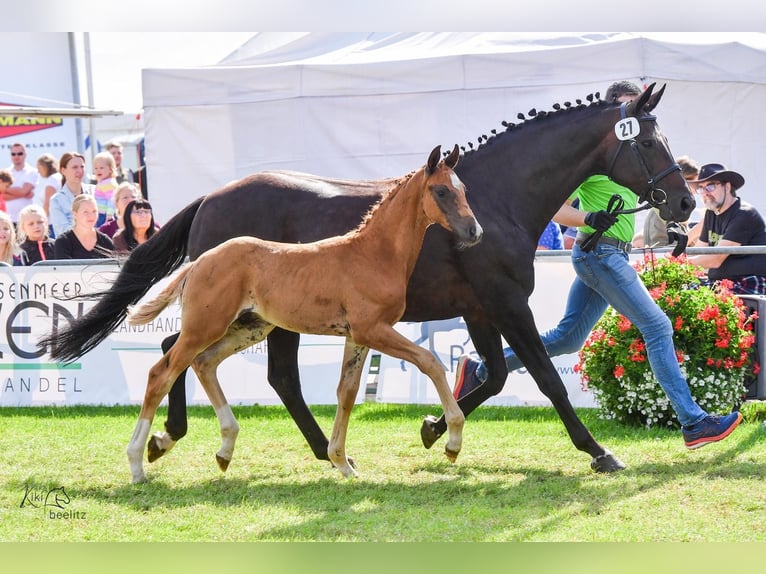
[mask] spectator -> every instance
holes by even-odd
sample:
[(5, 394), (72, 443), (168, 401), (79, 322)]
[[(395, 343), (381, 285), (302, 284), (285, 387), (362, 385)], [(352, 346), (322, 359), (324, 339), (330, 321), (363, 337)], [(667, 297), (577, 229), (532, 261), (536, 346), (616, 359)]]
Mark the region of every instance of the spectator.
[(143, 243), (153, 236), (159, 228), (155, 223), (152, 212), (152, 208), (149, 202), (145, 200), (140, 199), (129, 202), (125, 209), (124, 216), (124, 228), (117, 231), (113, 237), (113, 241), (115, 246), (115, 250), (122, 253), (126, 253), (133, 250), (136, 246)]
[(59, 172), (58, 162), (52, 154), (44, 153), (37, 158), (38, 181), (35, 191), (35, 202), (44, 208), (46, 215), (46, 220), (50, 213), (50, 199), (62, 188), (62, 176)]
[(115, 178), (116, 167), (114, 157), (108, 152), (101, 152), (94, 157), (93, 162), (94, 175), (97, 182), (95, 185), (94, 196), (97, 200), (99, 215), (96, 225), (101, 226), (110, 218), (114, 217), (115, 209), (113, 199), (114, 192), (117, 187), (117, 182)]
[(22, 208), (32, 203), (34, 198), (34, 193), (37, 181), (37, 170), (26, 162), (27, 153), (24, 144), (20, 143), (13, 143), (10, 150), (12, 164), (9, 168), (14, 183), (9, 188), (4, 191), (4, 197), (6, 204), (6, 210), (15, 224), (18, 220), (18, 215)]
[(132, 183), (121, 183), (114, 192), (113, 198), (115, 206), (115, 215), (105, 223), (99, 227), (99, 231), (105, 234), (113, 238), (117, 231), (124, 228), (123, 216), (126, 206), (131, 202), (135, 200), (142, 199), (141, 191)]
[(54, 245), (54, 258), (59, 259), (87, 259), (108, 258), (113, 255), (114, 245), (110, 238), (96, 229), (95, 225), (98, 215), (98, 210), (95, 198), (89, 194), (81, 193), (72, 201), (73, 227), (61, 233), (56, 239)]
[(82, 154), (75, 152), (65, 152), (59, 162), (60, 169), (62, 176), (62, 188), (50, 199), (50, 212), (49, 219), (56, 237), (72, 228), (73, 223), (72, 204), (75, 198), (82, 194), (93, 195), (94, 189), (92, 184), (83, 183), (85, 172), (85, 158)]
[(20, 252), (16, 239), (15, 227), (9, 215), (5, 212), (0, 212), (0, 261), (9, 265), (16, 266), (23, 265)]
[[(556, 327), (542, 334), (541, 339), (549, 355), (554, 356), (578, 351), (594, 326), (610, 304), (639, 329), (645, 341), (646, 352), (654, 375), (665, 393), (682, 426), (682, 435), (687, 449), (695, 449), (726, 438), (742, 421), (742, 413), (734, 412), (724, 416), (709, 415), (695, 401), (678, 363), (673, 342), (673, 327), (669, 319), (653, 299), (630, 263), (629, 256), (635, 223), (632, 214), (615, 215), (605, 211), (612, 194), (621, 193), (627, 209), (635, 207), (638, 199), (633, 193), (610, 180), (606, 175), (592, 175), (573, 192), (580, 198), (580, 210), (566, 203), (553, 219), (580, 228), (572, 253), (572, 263), (577, 275), (569, 291), (565, 314)], [(484, 363), (464, 355), (459, 358), (453, 394), (460, 399), (487, 381), (487, 372)], [(609, 102), (626, 102), (639, 95), (642, 90), (630, 82), (617, 82), (608, 88), (605, 99)], [(519, 368), (522, 363), (511, 348), (504, 348), (505, 360), (509, 371)], [(580, 246), (596, 231), (604, 232), (591, 251), (586, 251)]]
[(13, 185), (13, 179), (10, 170), (6, 169), (0, 169), (0, 211), (7, 212), (6, 203), (4, 197), (5, 191)]
[(564, 250), (563, 235), (559, 226), (556, 222), (550, 221), (545, 228), (538, 241), (537, 250)]
[[(748, 245), (766, 245), (766, 226), (762, 217), (756, 209), (738, 197), (737, 192), (745, 183), (744, 177), (735, 171), (729, 170), (722, 164), (712, 163), (701, 166), (699, 178), (690, 182), (701, 196), (706, 209), (697, 246), (734, 247)], [(725, 279), (733, 282), (733, 291), (738, 294), (766, 295), (766, 254), (727, 254), (708, 254), (689, 257), (689, 261), (707, 269), (708, 279), (711, 283)]]
[(37, 262), (54, 258), (54, 242), (49, 236), (49, 227), (46, 214), (43, 208), (36, 204), (23, 208), (19, 215), (18, 230), (19, 240), (22, 253), (22, 260), (25, 265), (31, 265)]
[(123, 146), (119, 142), (111, 141), (104, 145), (104, 148), (113, 156), (115, 163), (115, 177), (118, 184), (127, 182), (130, 183), (135, 183), (134, 173), (130, 170), (125, 170), (122, 165), (123, 153)]

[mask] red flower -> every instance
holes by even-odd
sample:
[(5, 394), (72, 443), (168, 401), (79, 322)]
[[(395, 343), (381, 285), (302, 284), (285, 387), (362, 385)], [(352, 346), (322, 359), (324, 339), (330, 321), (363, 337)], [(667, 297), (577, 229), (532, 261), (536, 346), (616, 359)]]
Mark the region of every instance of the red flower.
[(618, 322), (617, 326), (620, 333), (623, 333), (631, 328), (632, 324), (631, 324), (630, 320), (623, 316), (619, 316)]
[(680, 315), (676, 317), (674, 328), (676, 331), (680, 331), (682, 328), (684, 323), (683, 319), (684, 318)]
[(712, 306), (708, 305), (703, 310), (698, 313), (697, 318), (704, 321), (708, 321), (716, 318), (719, 314), (719, 308), (716, 306)]
[(623, 365), (616, 365), (613, 371), (613, 375), (617, 378), (621, 378), (625, 373), (625, 369)]

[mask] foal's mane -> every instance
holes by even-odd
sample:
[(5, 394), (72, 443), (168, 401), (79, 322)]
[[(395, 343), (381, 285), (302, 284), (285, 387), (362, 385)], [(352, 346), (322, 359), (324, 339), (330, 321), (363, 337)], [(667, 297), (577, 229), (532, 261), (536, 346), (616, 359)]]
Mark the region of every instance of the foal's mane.
[(400, 177), (393, 179), (391, 189), (385, 193), (379, 201), (370, 207), (360, 223), (351, 233), (356, 234), (360, 232), (368, 223), (375, 213), (382, 205), (392, 201), (399, 191), (405, 187), (406, 185), (419, 170), (413, 170), (413, 171)]

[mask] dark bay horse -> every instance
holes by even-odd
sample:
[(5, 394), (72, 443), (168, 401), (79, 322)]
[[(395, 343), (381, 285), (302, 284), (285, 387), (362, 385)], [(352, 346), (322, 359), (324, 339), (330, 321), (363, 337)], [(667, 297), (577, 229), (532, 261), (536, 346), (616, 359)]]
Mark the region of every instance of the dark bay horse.
[[(369, 347), (413, 363), (433, 381), (445, 412), (450, 437), (444, 451), (453, 463), (461, 449), (464, 416), (453, 397), (443, 369), (435, 356), (398, 333), (393, 327), (404, 313), (408, 280), (414, 268), (427, 228), (435, 222), (454, 234), (458, 242), (468, 247), (481, 241), (482, 230), (466, 201), (464, 186), (452, 169), (460, 157), (458, 146), (441, 162), (440, 146), (433, 149), (425, 166), (403, 178), (370, 212), (359, 226), (349, 233), (309, 243), (279, 243), (246, 236), (231, 239), (202, 254), (197, 260), (184, 266), (169, 285), (153, 299), (129, 310), (128, 322), (142, 325), (153, 320), (170, 304), (180, 297), (182, 306), (182, 328), (176, 344), (150, 369), (146, 393), (139, 419), (127, 450), (134, 482), (144, 482), (142, 455), (157, 407), (181, 372), (192, 364), (219, 418), (223, 445), (216, 457), (222, 471), (229, 467), (239, 427), (218, 382), (216, 372), (220, 363), (232, 354), (263, 340), (276, 326), (296, 333), (342, 336), (346, 338), (340, 381), (337, 391), (338, 405), (327, 456), (345, 477), (357, 476), (344, 450), (348, 425)], [(237, 319), (247, 316), (246, 329)]]
[[(468, 188), (468, 199), (485, 232), (481, 244), (466, 252), (456, 249), (454, 239), (440, 227), (430, 228), (408, 286), (406, 309), (401, 320), (418, 322), (463, 316), (477, 352), (485, 359), (489, 375), (486, 383), (457, 402), (466, 415), (503, 388), (507, 375), (500, 335), (510, 344), (560, 417), (575, 447), (591, 455), (591, 468), (602, 473), (622, 469), (625, 465), (596, 441), (577, 416), (567, 396), (566, 389), (541, 342), (528, 301), (534, 286), (534, 261), (537, 239), (550, 219), (577, 186), (592, 174), (605, 174), (636, 193), (642, 200), (658, 207), (664, 220), (686, 221), (695, 204), (653, 113), (665, 89), (654, 91), (654, 83), (633, 101), (623, 105), (590, 97), (590, 103), (554, 105), (555, 111), (534, 113), (516, 125), (505, 123), (506, 130), (485, 138), (462, 157), (455, 171)], [(391, 185), (392, 181), (342, 181), (295, 173), (264, 172), (241, 179), (191, 203), (168, 222), (157, 235), (130, 254), (115, 283), (87, 314), (40, 342), (57, 360), (75, 360), (99, 343), (125, 318), (127, 305), (136, 303), (154, 283), (176, 269), (188, 254), (193, 259), (229, 238), (246, 235), (287, 242), (306, 242), (348, 232)], [(275, 328), (268, 337), (269, 357), (268, 378), (318, 458), (326, 459), (328, 441), (302, 397), (297, 362), (299, 334)], [(170, 392), (167, 432), (151, 438), (149, 460), (162, 455), (186, 432), (185, 389), (181, 379)], [(444, 418), (424, 420), (420, 435), (428, 448), (447, 430)], [(639, 120), (628, 140), (621, 131), (633, 117)], [(166, 352), (174, 339), (162, 343)]]

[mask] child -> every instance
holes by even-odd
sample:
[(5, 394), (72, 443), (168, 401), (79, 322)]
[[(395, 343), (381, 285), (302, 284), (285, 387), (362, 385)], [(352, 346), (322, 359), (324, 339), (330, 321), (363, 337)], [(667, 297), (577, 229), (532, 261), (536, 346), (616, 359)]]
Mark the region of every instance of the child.
[(0, 211), (7, 212), (5, 200), (3, 196), (5, 191), (12, 186), (13, 182), (12, 176), (11, 172), (7, 169), (0, 169)]
[(19, 214), (19, 239), (23, 264), (30, 265), (37, 262), (54, 258), (54, 241), (50, 239), (48, 221), (44, 210), (41, 206), (35, 204), (24, 207)]
[(16, 235), (13, 223), (9, 215), (4, 211), (0, 213), (0, 261), (13, 266), (19, 266), (23, 265), (16, 241)]
[(98, 219), (96, 223), (97, 227), (104, 223), (115, 214), (115, 207), (112, 198), (117, 185), (115, 177), (116, 169), (116, 164), (114, 158), (110, 152), (101, 152), (96, 155), (93, 160), (93, 167), (96, 183), (94, 196), (96, 199), (98, 207)]

